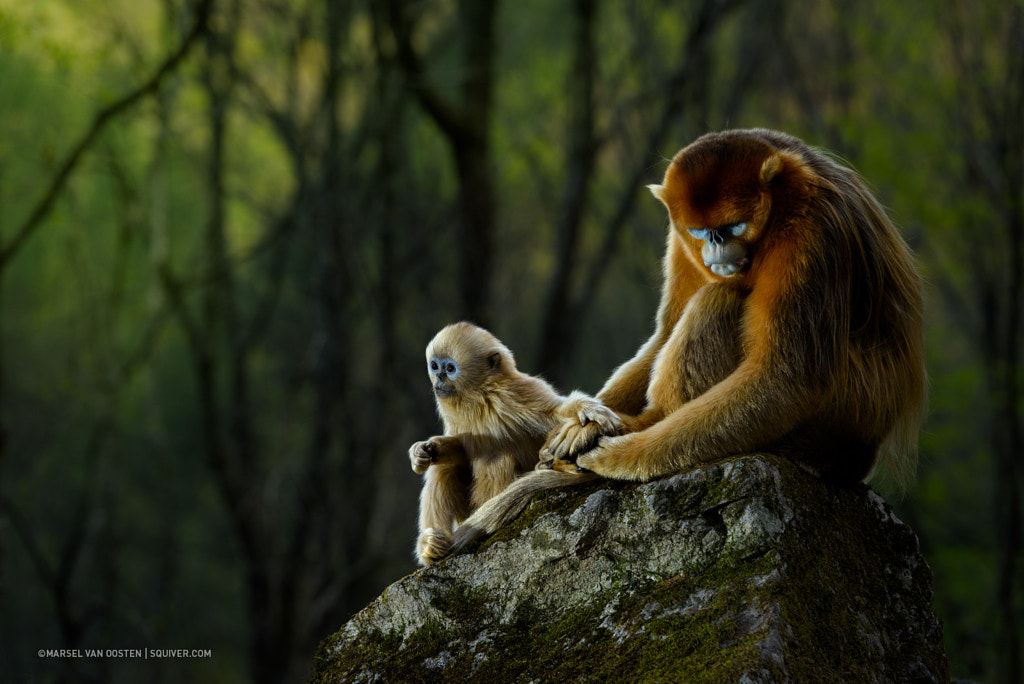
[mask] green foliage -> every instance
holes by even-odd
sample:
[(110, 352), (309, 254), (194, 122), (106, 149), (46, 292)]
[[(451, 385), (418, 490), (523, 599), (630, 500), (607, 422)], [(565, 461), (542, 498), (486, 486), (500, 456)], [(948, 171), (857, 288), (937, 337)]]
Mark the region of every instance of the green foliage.
[[(47, 681), (81, 675), (112, 681), (241, 681), (277, 643), (290, 678), (301, 678), (317, 642), (398, 575), (409, 570), (419, 480), (404, 465), (407, 445), (438, 430), (422, 367), (422, 346), (439, 327), (464, 315), (458, 288), (458, 173), (451, 140), (415, 97), (416, 80), (401, 63), (392, 23), (376, 2), (230, 2), (216, 3), (209, 30), (156, 92), (115, 117), (83, 157), (30, 239), (0, 271), (0, 636), (13, 678)], [(1002, 134), (982, 96), (996, 94), (1008, 111), (1024, 84), (1011, 80), (1006, 40), (1021, 3), (953, 3), (948, 13), (920, 0), (887, 5), (793, 2), (596, 3), (595, 153), (570, 284), (574, 328), (564, 342), (574, 350), (564, 369), (538, 369), (542, 320), (556, 270), (571, 162), (575, 5), (503, 2), (497, 16), (490, 161), (497, 191), (493, 326), (530, 372), (558, 370), (567, 385), (594, 390), (648, 335), (657, 302), (665, 217), (640, 185), (658, 180), (674, 151), (708, 128), (763, 125), (781, 128), (841, 153), (871, 181), (918, 253), (927, 281), (932, 415), (923, 437), (920, 485), (897, 508), (917, 529), (934, 572), (954, 676), (996, 677), (996, 566), (1000, 557), (994, 466), (1009, 426), (995, 418), (1000, 395), (991, 388), (1007, 361), (995, 357), (983, 316), (991, 294), (996, 331), (1006, 328), (1012, 253), (1005, 238), (1015, 185), (995, 194), (986, 184)], [(0, 1), (0, 250), (26, 224), (67, 155), (102, 109), (142, 83), (180, 42), (195, 2)], [(461, 64), (458, 2), (409, 3), (425, 80), (454, 99), (473, 65)], [(150, 670), (137, 663), (40, 660), (35, 652), (60, 646), (212, 648), (214, 659), (165, 662)], [(595, 292), (586, 284), (621, 208), (628, 207)], [(215, 94), (225, 96), (223, 160), (214, 156)], [(338, 25), (336, 61), (329, 48), (329, 22)], [(271, 593), (269, 615), (257, 614), (263, 590)], [(963, 34), (967, 55), (958, 55), (953, 37)]]

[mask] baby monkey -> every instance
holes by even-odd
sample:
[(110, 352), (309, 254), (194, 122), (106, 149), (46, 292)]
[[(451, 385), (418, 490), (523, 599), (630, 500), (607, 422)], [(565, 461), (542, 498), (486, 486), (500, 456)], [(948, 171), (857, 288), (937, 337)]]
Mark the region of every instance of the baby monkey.
[(450, 553), (457, 524), (523, 474), (534, 469), (547, 434), (565, 421), (577, 420), (594, 443), (602, 435), (619, 435), (622, 425), (618, 416), (595, 399), (577, 391), (563, 398), (545, 380), (517, 371), (511, 351), (488, 331), (463, 321), (443, 328), (426, 347), (428, 371), (440, 416), (444, 425), (444, 435), (415, 443), (408, 451), (413, 471), (426, 475), (420, 499), (419, 534), (415, 552), (421, 566), (433, 563)]

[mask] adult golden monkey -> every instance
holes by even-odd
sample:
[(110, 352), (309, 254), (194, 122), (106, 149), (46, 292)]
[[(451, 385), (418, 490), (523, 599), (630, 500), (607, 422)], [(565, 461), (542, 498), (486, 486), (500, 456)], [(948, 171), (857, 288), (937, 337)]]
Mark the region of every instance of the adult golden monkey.
[[(862, 481), (881, 458), (897, 481), (905, 484), (913, 475), (926, 392), (921, 316), (921, 286), (911, 253), (862, 179), (854, 172), (788, 134), (758, 129), (707, 134), (676, 154), (661, 184), (649, 188), (668, 210), (670, 227), (664, 265), (665, 277), (655, 333), (640, 350), (609, 379), (597, 398), (620, 414), (627, 434), (587, 441), (579, 426), (586, 421), (567, 421), (550, 436), (541, 457), (557, 470), (583, 469), (613, 479), (645, 480), (739, 453), (766, 451), (788, 456), (823, 479), (841, 484)], [(532, 494), (548, 484), (528, 477), (516, 483), (517, 492), (495, 498), (466, 521), (455, 549), (511, 518)]]
[[(448, 553), (455, 525), (538, 463), (538, 453), (550, 430), (572, 418), (580, 427), (578, 439), (595, 441), (599, 434), (616, 434), (622, 426), (616, 415), (580, 391), (563, 398), (544, 380), (518, 371), (511, 351), (488, 331), (465, 322), (446, 326), (431, 340), (426, 351), (428, 372), (446, 434), (413, 444), (408, 453), (413, 471), (426, 474), (420, 500), (419, 534), (415, 554), (422, 565), (430, 564)], [(548, 477), (553, 482), (580, 481), (578, 476), (555, 473)]]

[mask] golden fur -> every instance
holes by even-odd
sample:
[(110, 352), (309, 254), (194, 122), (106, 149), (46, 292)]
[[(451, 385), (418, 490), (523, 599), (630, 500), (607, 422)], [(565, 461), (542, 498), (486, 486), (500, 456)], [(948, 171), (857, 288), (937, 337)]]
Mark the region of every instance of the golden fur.
[[(920, 281), (909, 249), (858, 174), (793, 137), (758, 128), (707, 134), (679, 152), (652, 193), (668, 208), (670, 227), (664, 263), (664, 284), (654, 335), (608, 381), (597, 398), (621, 415), (627, 435), (601, 438), (598, 444), (581, 436), (586, 415), (554, 429), (542, 452), (543, 466), (557, 469), (529, 474), (466, 520), (453, 551), (510, 520), (536, 492), (561, 483), (553, 473), (586, 470), (612, 479), (645, 480), (739, 453), (768, 450), (791, 458), (824, 479), (849, 484), (864, 479), (881, 459), (897, 483), (908, 483), (916, 468), (917, 440), (926, 405)], [(703, 251), (712, 243), (691, 233), (717, 233), (730, 275), (714, 272)]]
[[(881, 455), (896, 480), (904, 484), (914, 475), (918, 435), (927, 399), (921, 323), (921, 285), (910, 251), (858, 174), (789, 135), (761, 129), (707, 134), (676, 155), (661, 185), (651, 189), (668, 209), (671, 224), (664, 290), (655, 334), (634, 359), (612, 376), (597, 398), (623, 414), (628, 435), (607, 439), (577, 459), (577, 465), (610, 478), (644, 480), (737, 453), (765, 450), (787, 455), (825, 479), (849, 484), (867, 477)], [(710, 271), (702, 257), (703, 242), (689, 231), (742, 224), (747, 229), (734, 240), (747, 256), (741, 271), (725, 277)], [(569, 424), (553, 436), (547, 448), (550, 456), (572, 457), (564, 445), (575, 426)], [(637, 412), (637, 382), (645, 385), (645, 406)], [(688, 381), (695, 372), (705, 385)]]

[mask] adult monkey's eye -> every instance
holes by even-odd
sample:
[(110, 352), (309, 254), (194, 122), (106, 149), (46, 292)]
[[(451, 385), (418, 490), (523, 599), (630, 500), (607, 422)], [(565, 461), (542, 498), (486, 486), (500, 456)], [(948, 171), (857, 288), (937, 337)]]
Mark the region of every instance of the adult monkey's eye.
[(733, 236), (737, 237), (741, 235), (745, 232), (747, 228), (747, 224), (744, 222), (739, 222), (730, 227), (730, 231)]

